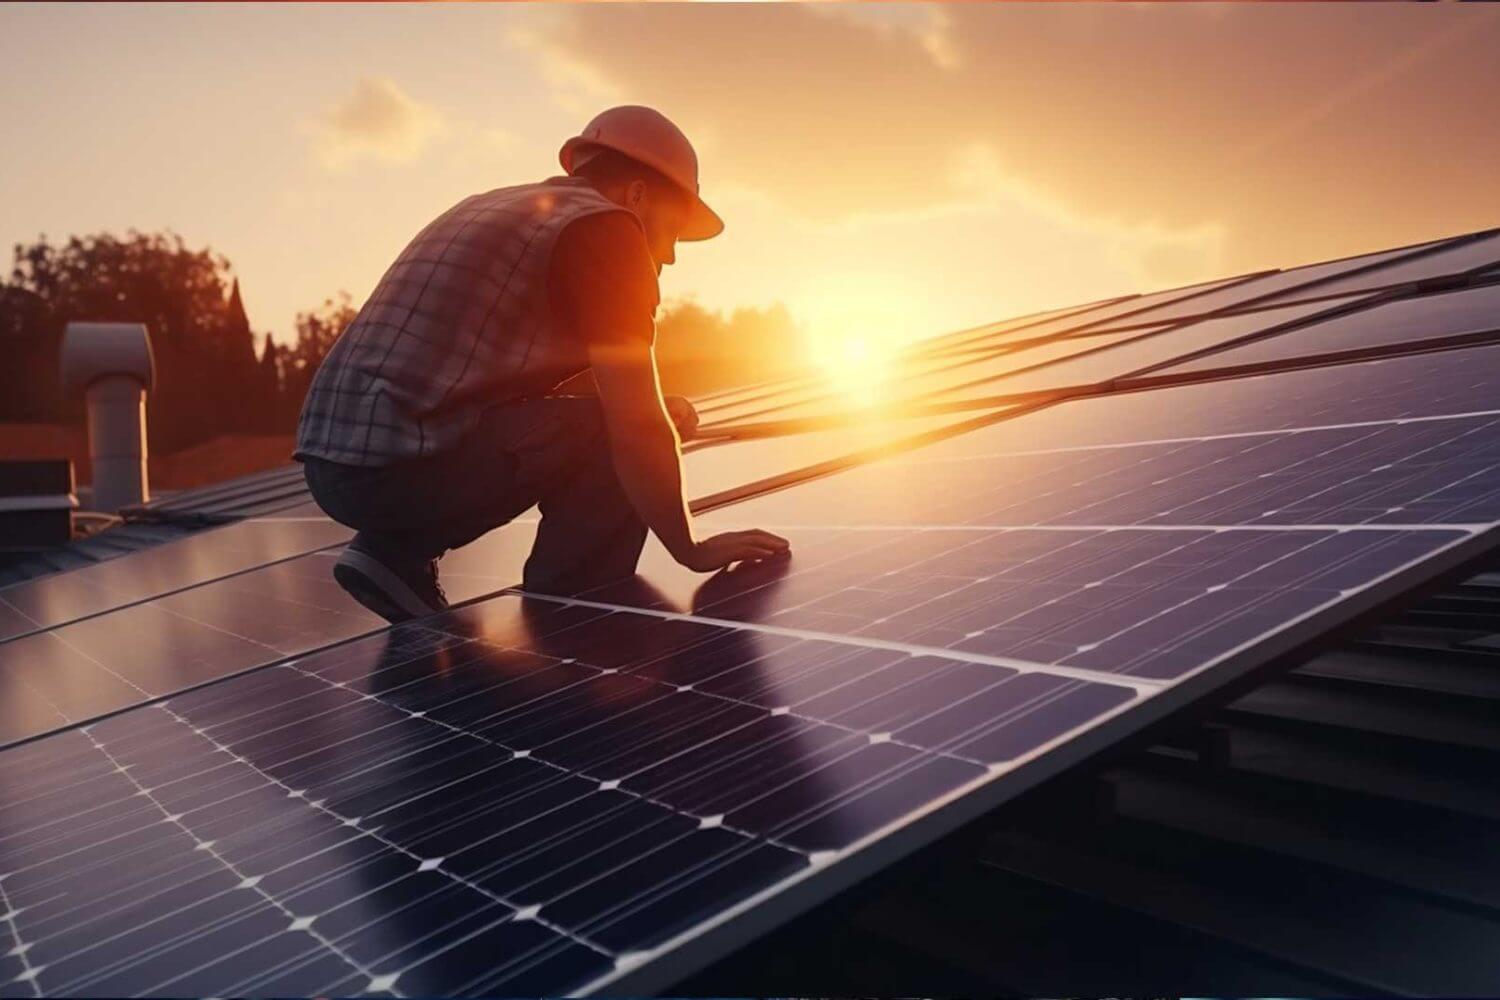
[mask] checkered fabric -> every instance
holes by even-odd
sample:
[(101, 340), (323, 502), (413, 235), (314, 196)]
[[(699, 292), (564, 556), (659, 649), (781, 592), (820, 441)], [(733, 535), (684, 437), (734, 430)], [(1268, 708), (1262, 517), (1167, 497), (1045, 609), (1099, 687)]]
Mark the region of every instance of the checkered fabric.
[(547, 269), (554, 242), (568, 223), (585, 215), (622, 210), (581, 179), (558, 177), (536, 184), (502, 188), (471, 196), (444, 212), (416, 235), (388, 269), (356, 317), (340, 335), (315, 374), (302, 409), (295, 454), (360, 466), (379, 466), (449, 450), (477, 424), (481, 411), (497, 403), (542, 393), (588, 367), (586, 346), (552, 324), (547, 293)]

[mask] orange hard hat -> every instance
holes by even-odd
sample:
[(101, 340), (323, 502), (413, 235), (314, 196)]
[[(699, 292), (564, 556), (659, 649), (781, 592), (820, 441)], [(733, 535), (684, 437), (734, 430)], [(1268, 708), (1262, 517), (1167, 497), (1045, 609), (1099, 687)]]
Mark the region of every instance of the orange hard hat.
[(706, 240), (721, 233), (725, 224), (699, 197), (698, 164), (696, 153), (682, 131), (661, 113), (645, 106), (625, 105), (603, 111), (590, 121), (579, 135), (570, 139), (560, 148), (559, 159), (564, 170), (571, 175), (576, 167), (587, 160), (589, 152), (600, 148), (613, 150), (652, 168), (689, 194), (693, 205), (689, 218), (678, 238), (685, 241)]

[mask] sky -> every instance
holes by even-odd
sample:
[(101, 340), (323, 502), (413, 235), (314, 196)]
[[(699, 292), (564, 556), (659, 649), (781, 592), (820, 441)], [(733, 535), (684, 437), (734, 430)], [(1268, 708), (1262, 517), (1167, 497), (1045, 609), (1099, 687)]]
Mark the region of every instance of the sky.
[(814, 337), (907, 340), (1056, 306), (1390, 247), (1500, 225), (1500, 131), (1492, 103), (1500, 85), (1500, 6), (1477, 4), (882, 4), (216, 4), (7, 4), (0, 7), (0, 242), (11, 244), (85, 233), (172, 230), (231, 259), (255, 330), (288, 339), (295, 314), (345, 289), (359, 306), (405, 243), (431, 218), (470, 193), (558, 174), (556, 148), (599, 110), (619, 103), (648, 103), (675, 119), (699, 149), (703, 193), (728, 223), (720, 239), (683, 246), (662, 279), (662, 294), (719, 309), (784, 302)]

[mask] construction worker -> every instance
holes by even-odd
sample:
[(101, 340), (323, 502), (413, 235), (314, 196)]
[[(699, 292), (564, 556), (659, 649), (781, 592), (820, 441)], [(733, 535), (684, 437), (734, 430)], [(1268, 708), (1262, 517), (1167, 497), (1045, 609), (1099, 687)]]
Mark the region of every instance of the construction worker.
[(675, 261), (675, 242), (713, 238), (724, 224), (699, 196), (697, 155), (683, 133), (663, 115), (647, 107), (623, 106), (602, 112), (560, 149), (565, 176), (471, 195), (438, 216), (410, 241), (320, 364), (303, 406), (295, 449), (314, 499), (328, 515), (358, 532), (334, 565), (334, 578), (364, 606), (394, 622), (444, 609), (436, 559), (539, 505), (542, 517), (521, 581), (526, 590), (571, 594), (633, 574), (649, 528), (677, 562), (700, 573), (787, 553), (786, 539), (755, 529), (696, 538), (684, 496), (679, 441), (696, 427), (697, 415), (685, 398), (662, 398), (652, 349), (660, 270)]

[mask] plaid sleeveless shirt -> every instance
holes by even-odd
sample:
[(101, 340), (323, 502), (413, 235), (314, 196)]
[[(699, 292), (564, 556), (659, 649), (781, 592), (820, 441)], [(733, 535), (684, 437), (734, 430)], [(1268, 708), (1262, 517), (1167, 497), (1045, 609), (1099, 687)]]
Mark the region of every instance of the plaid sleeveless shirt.
[(553, 324), (547, 293), (548, 264), (558, 236), (572, 220), (596, 213), (625, 211), (580, 178), (558, 177), (535, 184), (501, 188), (467, 197), (421, 229), (392, 264), (349, 326), (341, 333), (314, 375), (300, 415), (295, 458), (310, 456), (359, 466), (381, 466), (450, 449), (477, 424), (481, 411), (499, 402), (542, 393), (589, 366), (586, 345)]

